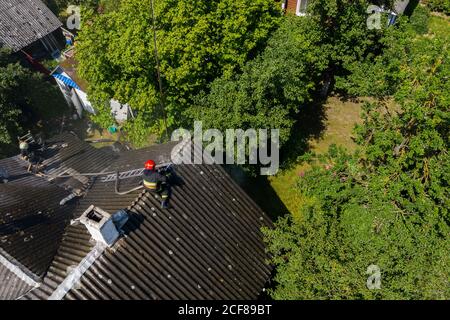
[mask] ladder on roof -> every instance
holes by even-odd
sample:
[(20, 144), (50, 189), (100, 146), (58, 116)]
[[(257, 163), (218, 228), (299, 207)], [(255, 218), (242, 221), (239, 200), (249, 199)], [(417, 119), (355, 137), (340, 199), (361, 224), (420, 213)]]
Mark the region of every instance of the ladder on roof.
[(33, 136), (30, 131), (27, 134), (21, 137), (19, 137), (19, 141), (25, 142), (29, 144), (35, 144), (36, 142)]
[[(135, 177), (142, 176), (145, 169), (143, 168), (138, 168), (140, 169), (135, 169), (127, 171), (121, 172), (119, 172), (119, 180), (121, 180)], [(100, 181), (104, 183), (109, 182), (116, 181), (117, 175), (118, 174), (110, 174), (100, 179)], [(164, 168), (169, 166), (173, 163), (168, 162), (170, 163), (164, 163), (156, 166), (157, 169)]]
[[(141, 168), (140, 169), (136, 169), (119, 173), (119, 180), (121, 180), (135, 177), (139, 176), (143, 176), (142, 175), (145, 169)], [(111, 174), (106, 176), (101, 179), (101, 182), (105, 183), (107, 182), (116, 181), (117, 174)]]

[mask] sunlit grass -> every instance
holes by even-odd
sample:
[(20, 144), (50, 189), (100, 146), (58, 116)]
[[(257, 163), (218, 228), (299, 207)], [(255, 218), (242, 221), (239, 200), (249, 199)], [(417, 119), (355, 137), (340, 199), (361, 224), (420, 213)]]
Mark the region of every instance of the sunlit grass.
[[(362, 122), (360, 117), (362, 102), (342, 101), (334, 96), (328, 99), (325, 107), (326, 111), (325, 130), (320, 138), (311, 140), (309, 144), (311, 151), (317, 154), (322, 154), (328, 151), (329, 146), (333, 144), (339, 145), (344, 147), (351, 151), (355, 149), (356, 145), (353, 140), (353, 129), (356, 123)], [(270, 184), (286, 207), (295, 218), (299, 218), (301, 207), (309, 200), (299, 193), (296, 184), (302, 173), (310, 167), (305, 163), (299, 163), (292, 168), (280, 171), (277, 175), (269, 178)]]
[(450, 38), (450, 20), (448, 16), (440, 15), (434, 15), (430, 17), (429, 28), (429, 34), (434, 34), (438, 36), (444, 37), (448, 39)]

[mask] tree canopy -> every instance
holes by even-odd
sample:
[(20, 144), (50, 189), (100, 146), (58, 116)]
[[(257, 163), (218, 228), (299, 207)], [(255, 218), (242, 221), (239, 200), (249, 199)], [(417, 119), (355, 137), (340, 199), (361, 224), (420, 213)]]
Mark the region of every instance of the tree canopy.
[[(169, 126), (182, 124), (183, 118), (183, 111), (197, 94), (216, 78), (223, 75), (230, 76), (242, 68), (247, 60), (251, 59), (263, 48), (270, 33), (278, 23), (280, 11), (275, 2), (271, 0), (222, 0), (218, 1), (184, 0), (155, 1), (155, 14), (157, 33), (157, 41), (161, 65), (162, 78)], [(153, 30), (150, 1), (128, 0), (121, 3), (116, 11), (98, 15), (93, 14), (86, 19), (77, 42), (77, 54), (80, 75), (89, 82), (89, 96), (101, 113), (97, 119), (104, 126), (109, 125), (112, 120), (108, 109), (103, 103), (113, 98), (123, 103), (129, 103), (137, 114), (136, 120), (127, 124), (127, 130), (133, 141), (143, 141), (150, 131), (161, 132), (162, 111), (159, 104), (161, 98), (158, 89), (156, 63), (153, 44)]]
[[(353, 154), (334, 147), (321, 160), (322, 165), (316, 165), (299, 180), (298, 189), (308, 200), (298, 216), (281, 218), (273, 230), (265, 229), (266, 238), (277, 272), (271, 295), (277, 299), (449, 299), (450, 257), (448, 253), (450, 242), (449, 187), (450, 157), (448, 153), (450, 125), (448, 35), (418, 36), (407, 23), (389, 31), (386, 40), (386, 49), (378, 60), (385, 62), (385, 68), (372, 68), (367, 74), (377, 79), (373, 84), (382, 95), (389, 88), (399, 109), (387, 108), (384, 100), (365, 105), (363, 124), (356, 129), (360, 150)], [(380, 270), (381, 288), (370, 290), (366, 285), (371, 273), (370, 265), (376, 265)]]
[(447, 14), (450, 14), (450, 2), (447, 0), (426, 0), (426, 4), (430, 7), (431, 10), (439, 11), (443, 12)]
[(345, 79), (352, 65), (360, 63), (369, 55), (375, 53), (380, 47), (378, 40), (382, 32), (368, 30), (366, 26), (368, 1), (327, 1), (317, 0), (309, 2), (308, 15), (301, 18), (289, 16), (283, 18), (277, 31), (272, 34), (264, 51), (254, 59), (246, 63), (241, 72), (232, 77), (226, 75), (215, 80), (211, 85), (189, 110), (190, 116), (197, 120), (203, 120), (205, 127), (222, 129), (231, 128), (281, 128), (281, 144), (287, 143), (293, 127), (303, 106), (318, 96), (317, 92), (323, 84), (324, 79), (333, 77)]
[(0, 156), (6, 156), (6, 151), (12, 143), (16, 143), (16, 138), (21, 132), (22, 128), (30, 128), (34, 126), (38, 119), (48, 119), (66, 111), (66, 104), (59, 90), (44, 80), (41, 75), (24, 67), (7, 51), (2, 49), (0, 53)]
[(321, 47), (322, 35), (309, 25), (309, 20), (295, 17), (286, 17), (282, 22), (278, 30), (272, 35), (264, 52), (256, 58), (248, 62), (243, 68), (243, 72), (232, 77), (224, 76), (214, 81), (211, 86), (209, 93), (199, 96), (195, 106), (189, 110), (192, 118), (203, 121), (205, 127), (225, 130), (229, 128), (265, 128), (280, 129), (280, 140), (283, 145), (288, 139), (297, 114), (303, 105), (311, 100), (314, 91), (328, 65), (328, 57)]

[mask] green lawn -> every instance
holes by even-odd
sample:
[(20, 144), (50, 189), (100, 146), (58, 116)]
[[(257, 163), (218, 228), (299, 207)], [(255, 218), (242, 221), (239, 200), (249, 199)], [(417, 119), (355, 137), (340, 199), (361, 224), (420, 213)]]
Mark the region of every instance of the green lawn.
[[(352, 132), (355, 124), (361, 121), (360, 117), (362, 102), (342, 101), (336, 97), (330, 97), (327, 101), (324, 107), (324, 129), (319, 138), (313, 138), (309, 140), (309, 149), (318, 154), (325, 153), (330, 145), (335, 144), (346, 147), (349, 150), (354, 150), (356, 146), (352, 139), (353, 135)], [(288, 169), (281, 170), (276, 176), (273, 176), (268, 179), (271, 186), (274, 190), (289, 212), (295, 216), (299, 213), (299, 209), (306, 200), (297, 191), (295, 185), (300, 176), (301, 172), (308, 168), (308, 164), (297, 163)]]
[(447, 37), (448, 38), (450, 38), (449, 30), (450, 26), (450, 22), (449, 17), (441, 14), (436, 14), (434, 12), (430, 19), (429, 26), (429, 34), (434, 34), (443, 35)]

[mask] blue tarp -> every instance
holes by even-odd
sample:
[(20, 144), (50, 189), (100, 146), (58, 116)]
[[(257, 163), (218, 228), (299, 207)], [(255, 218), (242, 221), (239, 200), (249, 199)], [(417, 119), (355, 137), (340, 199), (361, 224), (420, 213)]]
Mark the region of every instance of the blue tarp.
[(72, 79), (61, 74), (55, 74), (57, 73), (51, 75), (57, 79), (61, 80), (62, 82), (68, 86), (76, 89), (81, 90), (80, 88)]

